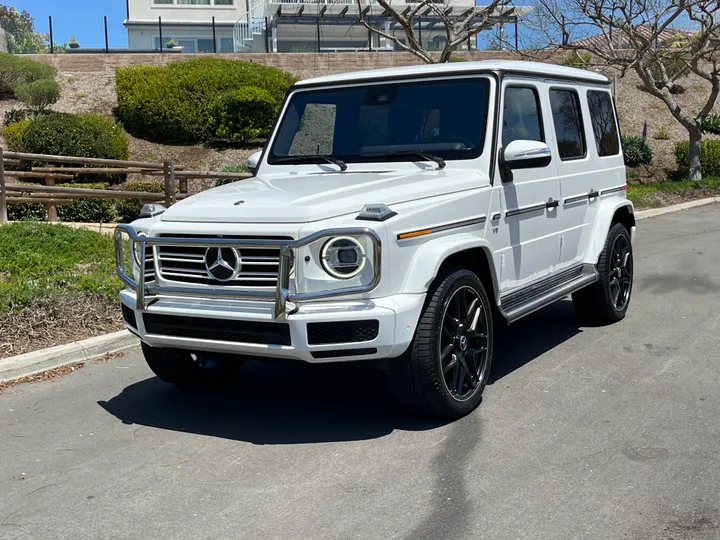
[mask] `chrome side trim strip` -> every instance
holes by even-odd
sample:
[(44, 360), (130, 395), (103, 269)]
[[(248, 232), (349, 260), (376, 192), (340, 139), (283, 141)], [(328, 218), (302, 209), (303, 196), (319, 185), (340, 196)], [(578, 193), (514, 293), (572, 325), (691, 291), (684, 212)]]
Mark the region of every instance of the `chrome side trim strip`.
[(486, 216), (483, 215), (476, 218), (439, 225), (420, 227), (412, 231), (407, 231), (399, 233), (396, 236), (397, 240), (407, 240), (418, 237), (401, 238), (403, 236), (418, 231), (423, 231), (428, 230), (433, 231), (421, 236), (428, 236), (437, 233), (464, 227), (484, 224), (487, 220)]
[[(339, 228), (322, 230), (295, 241), (280, 240), (210, 238), (154, 237), (141, 236), (129, 225), (121, 224), (116, 227), (114, 236), (116, 256), (116, 271), (120, 279), (136, 293), (136, 309), (143, 310), (147, 307), (146, 297), (150, 295), (156, 296), (164, 294), (199, 298), (208, 297), (247, 300), (274, 301), (275, 320), (285, 319), (287, 302), (316, 300), (370, 292), (378, 286), (381, 278), (381, 256), (382, 248), (381, 239), (377, 233), (369, 228)], [(170, 245), (186, 247), (199, 247), (224, 246), (236, 248), (266, 246), (281, 248), (277, 284), (274, 291), (268, 290), (229, 289), (225, 287), (193, 287), (145, 285), (146, 270), (145, 266), (147, 246)], [(312, 243), (320, 239), (335, 236), (367, 236), (373, 244), (373, 278), (370, 284), (314, 293), (291, 293), (289, 289), (290, 259), (292, 250)], [(128, 236), (131, 243), (129, 253), (133, 254), (134, 244), (140, 244), (138, 276), (137, 281), (125, 272), (125, 243), (124, 235)]]
[(513, 209), (507, 210), (505, 214), (506, 218), (533, 212), (546, 209), (546, 204), (548, 204), (544, 202), (535, 205)]
[(574, 203), (588, 200), (588, 195), (586, 194), (582, 194), (584, 195), (580, 195), (569, 197), (564, 199), (564, 203), (565, 205)]
[(502, 215), (500, 212), (494, 213), (491, 219), (493, 221), (497, 221), (501, 219)]
[(620, 186), (603, 190), (600, 194), (600, 195), (604, 195), (617, 192), (624, 191), (627, 189), (627, 185), (622, 185), (624, 186)]

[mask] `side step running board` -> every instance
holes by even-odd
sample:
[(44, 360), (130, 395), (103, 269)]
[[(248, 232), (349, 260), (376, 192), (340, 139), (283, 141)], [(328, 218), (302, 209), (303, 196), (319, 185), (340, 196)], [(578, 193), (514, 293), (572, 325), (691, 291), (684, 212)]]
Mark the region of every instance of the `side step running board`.
[[(566, 296), (584, 287), (593, 283), (597, 280), (597, 274), (594, 268), (586, 268), (581, 271), (580, 275), (576, 275), (548, 290), (541, 292), (541, 288), (536, 285), (528, 287), (527, 289), (536, 289), (526, 296), (526, 302), (519, 304), (517, 301), (513, 302), (514, 297), (522, 295), (524, 290), (514, 292), (506, 297), (501, 299), (500, 311), (507, 319), (509, 323), (513, 322)], [(503, 307), (503, 304), (508, 305), (507, 309)]]

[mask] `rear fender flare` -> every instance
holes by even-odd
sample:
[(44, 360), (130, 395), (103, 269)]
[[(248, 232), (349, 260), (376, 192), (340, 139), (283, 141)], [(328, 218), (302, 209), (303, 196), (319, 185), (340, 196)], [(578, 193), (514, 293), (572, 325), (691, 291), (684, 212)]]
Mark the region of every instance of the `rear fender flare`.
[(602, 201), (598, 210), (596, 217), (595, 224), (589, 244), (585, 262), (591, 264), (597, 264), (601, 253), (605, 245), (609, 230), (616, 219), (616, 216), (623, 212), (628, 214), (622, 218), (628, 220), (628, 229), (632, 236), (634, 236), (635, 219), (633, 203), (625, 198), (613, 197), (613, 198)]

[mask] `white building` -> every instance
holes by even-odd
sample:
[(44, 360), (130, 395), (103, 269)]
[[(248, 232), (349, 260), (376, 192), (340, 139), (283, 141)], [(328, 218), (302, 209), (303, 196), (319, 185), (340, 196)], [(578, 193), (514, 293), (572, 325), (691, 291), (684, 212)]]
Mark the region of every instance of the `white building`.
[[(356, 0), (127, 0), (128, 12), (125, 24), (128, 31), (129, 49), (134, 50), (158, 50), (172, 40), (183, 48), (183, 52), (317, 52), (371, 50), (393, 50), (393, 42), (368, 31), (359, 21), (359, 8)], [(445, 33), (439, 19), (427, 8), (421, 12), (417, 20), (419, 38), (426, 50), (441, 50)], [(397, 24), (373, 0), (361, 0), (363, 11), (378, 28), (401, 38), (404, 34)], [(440, 0), (435, 3), (449, 3), (448, 8), (459, 15), (476, 5), (474, 0)], [(514, 12), (510, 10), (498, 17), (498, 21), (517, 22)], [(460, 49), (467, 49), (469, 44), (464, 44)], [(407, 0), (408, 9), (413, 5)]]

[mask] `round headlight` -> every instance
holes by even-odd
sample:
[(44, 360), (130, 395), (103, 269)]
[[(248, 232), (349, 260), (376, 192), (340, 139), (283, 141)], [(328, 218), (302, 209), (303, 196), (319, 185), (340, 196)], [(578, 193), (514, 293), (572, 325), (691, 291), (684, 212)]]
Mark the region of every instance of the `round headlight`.
[[(144, 245), (139, 242), (132, 242), (132, 249), (135, 262), (138, 267), (140, 266), (141, 256), (141, 246)], [(137, 232), (138, 236), (143, 237), (148, 237), (144, 232)]]
[(338, 237), (329, 240), (324, 245), (321, 251), (321, 262), (324, 270), (333, 277), (340, 279), (349, 279), (358, 275), (364, 269), (366, 262), (366, 255), (365, 250), (357, 239), (350, 237)]

